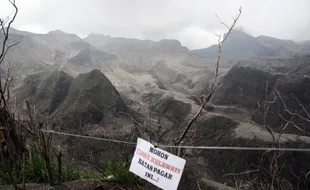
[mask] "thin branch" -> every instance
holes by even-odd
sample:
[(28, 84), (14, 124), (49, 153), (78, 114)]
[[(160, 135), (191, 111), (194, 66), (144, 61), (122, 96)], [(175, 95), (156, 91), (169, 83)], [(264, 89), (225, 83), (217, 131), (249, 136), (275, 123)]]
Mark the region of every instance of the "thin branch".
[(288, 120), (282, 129), (280, 134), (277, 140), (276, 139), (276, 143), (278, 143), (285, 130), (290, 123), (291, 121), (294, 117), (295, 116), (292, 116), (289, 121)]
[(196, 180), (196, 183), (199, 190), (201, 190), (201, 188), (199, 184), (198, 180)]
[(310, 171), (306, 173), (308, 174), (305, 175), (304, 185), (306, 186), (307, 182), (307, 180), (310, 181), (308, 178), (308, 176), (310, 173)]
[(1, 58), (0, 59), (0, 65), (2, 63), (9, 49), (20, 43), (19, 40), (18, 42), (14, 42), (16, 43), (10, 45), (6, 47), (4, 52)]
[(141, 132), (143, 132), (141, 128), (140, 127), (140, 126), (144, 126), (136, 120), (133, 116), (126, 112), (119, 111), (119, 113), (129, 116), (132, 120), (137, 126), (137, 129)]
[(19, 125), (30, 134), (34, 136), (36, 135), (33, 133), (33, 132), (23, 125)]
[(264, 126), (270, 134), (272, 137), (274, 142), (275, 138), (275, 137), (271, 128), (265, 124), (264, 125)]
[(226, 26), (226, 27), (229, 31), (230, 28), (226, 23), (222, 22), (218, 15), (215, 13), (215, 15), (219, 21), (219, 22), (225, 26)]
[(230, 28), (229, 29), (228, 33), (227, 34), (225, 38), (224, 36), (224, 39), (220, 42), (222, 43), (227, 39), (232, 30), (239, 19), (241, 15), (242, 11), (242, 7), (240, 7), (239, 10), (239, 12), (235, 18)]
[(305, 133), (309, 135), (310, 134), (306, 131), (297, 126), (295, 123), (286, 119), (280, 114), (279, 113), (280, 118), (284, 120), (284, 121), (289, 123), (293, 125), (294, 127), (300, 131)]
[(287, 106), (281, 95), (277, 89), (275, 87), (274, 89), (275, 91), (279, 97), (281, 101), (282, 102), (285, 109), (285, 111), (294, 116), (297, 116), (306, 121), (310, 123), (310, 118), (308, 119), (301, 115), (290, 111)]
[(219, 38), (221, 38), (221, 35), (219, 34), (214, 33), (214, 35), (218, 37)]

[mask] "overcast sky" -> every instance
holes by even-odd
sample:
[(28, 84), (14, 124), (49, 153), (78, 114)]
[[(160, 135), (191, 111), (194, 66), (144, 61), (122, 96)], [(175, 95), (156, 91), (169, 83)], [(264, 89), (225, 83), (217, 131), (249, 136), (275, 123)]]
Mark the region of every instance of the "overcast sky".
[[(263, 35), (286, 39), (301, 40), (310, 40), (310, 0), (15, 0), (19, 8), (19, 13), (13, 27), (23, 30), (39, 33), (46, 33), (52, 30), (58, 29), (84, 37), (92, 32), (97, 33), (108, 34), (112, 36), (117, 36), (144, 39), (159, 40), (164, 38), (180, 40), (182, 44), (191, 49), (201, 48), (206, 47), (216, 42), (216, 38), (214, 32), (218, 33), (225, 32), (225, 28), (218, 21), (214, 13), (216, 13), (222, 20), (228, 24), (232, 21), (231, 17), (236, 15), (240, 5), (243, 9), (243, 13), (237, 26), (242, 27), (245, 31), (254, 36)], [(6, 15), (10, 14), (12, 10), (6, 0), (0, 0), (0, 15), (2, 18)]]

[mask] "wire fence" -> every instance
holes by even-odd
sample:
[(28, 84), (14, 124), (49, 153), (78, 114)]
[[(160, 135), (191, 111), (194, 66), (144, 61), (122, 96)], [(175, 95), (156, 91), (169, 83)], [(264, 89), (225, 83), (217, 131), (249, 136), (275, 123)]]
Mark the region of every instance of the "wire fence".
[[(189, 146), (183, 145), (185, 146), (165, 145), (159, 144), (155, 146), (157, 147), (164, 148), (173, 148), (192, 149), (196, 149), (217, 150), (237, 150), (258, 151), (285, 151), (304, 152), (310, 152), (310, 148), (293, 148), (265, 147), (243, 147), (223, 146)], [(80, 138), (91, 139), (95, 140), (111, 142), (116, 143), (126, 144), (134, 146), (136, 145), (136, 142), (133, 142), (121, 140), (106, 138), (97, 137), (81, 135), (55, 131), (51, 130), (47, 130), (41, 129), (41, 131), (45, 133), (49, 133), (59, 135), (75, 137)]]

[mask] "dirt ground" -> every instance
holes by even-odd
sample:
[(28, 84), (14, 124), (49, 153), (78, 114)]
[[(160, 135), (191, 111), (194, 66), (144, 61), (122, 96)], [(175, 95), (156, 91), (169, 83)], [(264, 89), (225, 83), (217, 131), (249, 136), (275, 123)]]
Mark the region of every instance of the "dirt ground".
[[(137, 188), (131, 188), (127, 187), (117, 184), (109, 182), (104, 182), (96, 180), (79, 180), (75, 181), (69, 182), (62, 183), (64, 184), (54, 186), (50, 186), (46, 184), (27, 184), (26, 186), (26, 190), (141, 190), (144, 188), (135, 187)], [(0, 186), (0, 190), (14, 190), (13, 186)]]

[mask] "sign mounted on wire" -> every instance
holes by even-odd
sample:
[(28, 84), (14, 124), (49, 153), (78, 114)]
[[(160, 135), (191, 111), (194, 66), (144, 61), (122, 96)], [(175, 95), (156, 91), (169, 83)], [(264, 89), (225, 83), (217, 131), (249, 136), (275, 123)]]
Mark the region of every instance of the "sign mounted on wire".
[(162, 189), (167, 190), (177, 190), (178, 185), (183, 172), (186, 160), (161, 149), (155, 147), (150, 143), (138, 137), (136, 149), (132, 160), (131, 165), (129, 170), (135, 174)]

